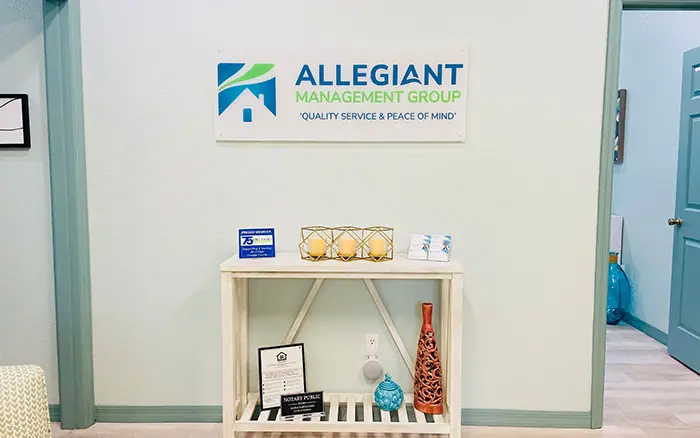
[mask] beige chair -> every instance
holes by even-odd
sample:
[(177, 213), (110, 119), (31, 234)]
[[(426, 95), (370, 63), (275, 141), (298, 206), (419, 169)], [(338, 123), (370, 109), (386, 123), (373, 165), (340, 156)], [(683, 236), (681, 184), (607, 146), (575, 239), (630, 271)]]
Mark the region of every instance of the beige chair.
[(33, 365), (24, 365), (22, 366), (0, 366), (0, 438), (51, 438), (51, 430), (45, 376), (43, 371), (40, 367)]

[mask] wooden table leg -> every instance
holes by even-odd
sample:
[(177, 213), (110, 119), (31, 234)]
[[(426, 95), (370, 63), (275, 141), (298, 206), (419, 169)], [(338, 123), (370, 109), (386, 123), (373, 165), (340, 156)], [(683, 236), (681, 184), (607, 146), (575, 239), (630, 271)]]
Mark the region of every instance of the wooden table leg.
[(463, 289), (463, 274), (453, 274), (450, 286), (450, 319), (449, 323), (450, 329), (449, 341), (448, 392), (448, 403), (450, 427), (450, 438), (459, 438), (461, 434), (461, 395), (462, 389), (461, 385), (462, 365), (462, 311)]
[(236, 360), (236, 345), (235, 340), (236, 332), (234, 322), (237, 300), (234, 280), (231, 273), (225, 272), (221, 274), (221, 308), (222, 352), (222, 390), (223, 438), (235, 438), (235, 432), (236, 410), (237, 379)]
[(237, 326), (238, 334), (235, 339), (238, 348), (237, 359), (237, 368), (239, 372), (238, 387), (239, 415), (249, 402), (248, 397), (248, 289), (249, 279), (236, 279), (237, 303)]
[[(449, 383), (449, 360), (450, 346), (449, 342), (450, 338), (450, 288), (451, 280), (440, 280), (440, 287), (441, 291), (440, 296), (440, 333), (439, 352), (441, 360), (442, 372), (442, 382), (446, 388)], [(449, 421), (449, 414), (445, 420)], [(443, 402), (447, 402), (446, 398)]]

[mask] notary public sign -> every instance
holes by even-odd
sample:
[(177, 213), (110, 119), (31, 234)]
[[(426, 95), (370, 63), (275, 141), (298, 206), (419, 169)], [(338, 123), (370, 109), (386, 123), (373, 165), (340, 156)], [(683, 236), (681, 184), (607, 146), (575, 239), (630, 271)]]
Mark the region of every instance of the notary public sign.
[(220, 141), (284, 141), (439, 142), (458, 142), (464, 140), (466, 133), (467, 62), (465, 49), (436, 48), (430, 49), (381, 50), (371, 49), (342, 50), (306, 48), (294, 50), (257, 49), (220, 52), (217, 67), (217, 95), (216, 138)]
[(324, 412), (323, 399), (323, 391), (315, 392), (281, 395), (281, 417), (284, 419), (290, 419), (298, 415), (309, 416), (318, 415), (323, 416)]

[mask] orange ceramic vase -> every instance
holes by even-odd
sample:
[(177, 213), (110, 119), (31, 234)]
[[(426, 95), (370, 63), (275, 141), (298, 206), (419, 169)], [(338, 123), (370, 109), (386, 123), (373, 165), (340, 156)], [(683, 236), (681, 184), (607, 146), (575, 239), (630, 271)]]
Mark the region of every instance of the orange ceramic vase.
[(443, 414), (443, 396), (442, 375), (439, 355), (432, 320), (433, 305), (430, 303), (422, 303), (423, 322), (418, 345), (415, 369), (414, 392), (414, 408), (426, 414)]

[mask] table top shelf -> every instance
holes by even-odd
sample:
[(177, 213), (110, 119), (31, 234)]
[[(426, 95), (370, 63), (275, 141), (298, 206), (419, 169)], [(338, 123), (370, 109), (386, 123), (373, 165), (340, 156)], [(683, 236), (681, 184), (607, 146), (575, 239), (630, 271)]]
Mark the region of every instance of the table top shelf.
[(407, 259), (405, 254), (396, 254), (393, 260), (374, 262), (362, 260), (347, 262), (335, 260), (328, 260), (316, 262), (301, 259), (299, 253), (281, 253), (273, 258), (241, 259), (236, 256), (230, 258), (220, 265), (221, 272), (230, 272), (235, 276), (252, 278), (257, 277), (294, 277), (301, 276), (323, 278), (321, 277), (356, 278), (428, 278), (443, 279), (455, 274), (464, 273), (461, 264), (456, 261), (442, 262), (411, 260)]

